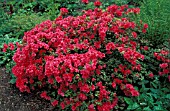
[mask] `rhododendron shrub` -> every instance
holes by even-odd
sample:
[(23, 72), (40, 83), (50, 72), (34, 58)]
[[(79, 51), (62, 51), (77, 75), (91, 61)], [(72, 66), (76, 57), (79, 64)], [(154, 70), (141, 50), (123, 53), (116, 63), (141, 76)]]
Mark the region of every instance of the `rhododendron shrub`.
[[(140, 47), (138, 42), (138, 33), (144, 33), (147, 28), (146, 24), (137, 24), (129, 18), (133, 14), (138, 14), (140, 10), (137, 8), (130, 8), (126, 5), (121, 6), (111, 5), (105, 10), (98, 8), (91, 10), (84, 11), (83, 15), (75, 17), (69, 16), (65, 18), (62, 15), (68, 13), (67, 9), (62, 9), (61, 15), (55, 21), (48, 20), (38, 25), (34, 28), (24, 34), (23, 43), (19, 45), (13, 58), (16, 64), (12, 69), (13, 74), (17, 77), (16, 85), (21, 92), (30, 92), (38, 87), (43, 92), (39, 95), (46, 100), (50, 100), (52, 105), (64, 109), (70, 106), (73, 111), (78, 109), (83, 106), (90, 111), (111, 111), (117, 104), (119, 99), (118, 96), (137, 96), (140, 94), (133, 84), (132, 79), (141, 69), (140, 61), (144, 60), (144, 55), (137, 51)], [(167, 68), (166, 64), (162, 64), (161, 68)], [(101, 4), (97, 3), (95, 5), (99, 6)]]

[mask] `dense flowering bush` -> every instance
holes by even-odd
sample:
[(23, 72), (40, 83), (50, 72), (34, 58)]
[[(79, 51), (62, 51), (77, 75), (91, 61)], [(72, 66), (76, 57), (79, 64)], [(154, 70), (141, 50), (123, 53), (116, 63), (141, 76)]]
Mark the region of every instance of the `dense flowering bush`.
[[(105, 10), (98, 8), (91, 10), (84, 11), (84, 15), (75, 17), (69, 16), (65, 18), (62, 15), (68, 14), (68, 10), (64, 8), (61, 9), (61, 15), (54, 21), (47, 20), (24, 34), (23, 43), (17, 45), (17, 50), (13, 57), (16, 64), (12, 69), (13, 74), (16, 76), (16, 85), (21, 92), (30, 92), (36, 88), (41, 88), (41, 97), (51, 101), (52, 105), (64, 109), (70, 106), (73, 111), (83, 107), (91, 111), (99, 110), (100, 111), (110, 111), (115, 107), (119, 100), (118, 96), (138, 96), (139, 92), (135, 88), (132, 81), (136, 74), (140, 72), (142, 67), (138, 62), (144, 60), (144, 55), (137, 51), (140, 47), (138, 35), (140, 33), (145, 33), (148, 26), (142, 23), (138, 25), (130, 19), (131, 14), (137, 14), (140, 12), (139, 8), (130, 8), (126, 5), (121, 6), (111, 5)], [(167, 60), (159, 66), (163, 68), (163, 72), (160, 72), (160, 75), (167, 73), (169, 73), (167, 69)], [(155, 53), (156, 58), (164, 60), (163, 57), (159, 57), (159, 54)], [(5, 44), (4, 52), (9, 47)], [(100, 6), (101, 4), (96, 2), (95, 5)], [(13, 50), (13, 44), (9, 45)], [(144, 50), (148, 50), (145, 45)]]

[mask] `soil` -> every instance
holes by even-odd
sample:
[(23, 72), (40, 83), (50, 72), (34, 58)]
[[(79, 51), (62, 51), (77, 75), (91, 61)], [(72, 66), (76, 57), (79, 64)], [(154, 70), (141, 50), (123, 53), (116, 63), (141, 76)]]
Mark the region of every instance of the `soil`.
[(54, 111), (53, 107), (51, 105), (48, 101), (45, 101), (38, 96), (38, 93), (32, 93), (30, 94), (26, 93), (22, 93), (14, 86), (16, 85), (12, 85), (9, 83), (10, 79), (10, 75), (6, 73), (4, 68), (0, 68), (0, 111)]

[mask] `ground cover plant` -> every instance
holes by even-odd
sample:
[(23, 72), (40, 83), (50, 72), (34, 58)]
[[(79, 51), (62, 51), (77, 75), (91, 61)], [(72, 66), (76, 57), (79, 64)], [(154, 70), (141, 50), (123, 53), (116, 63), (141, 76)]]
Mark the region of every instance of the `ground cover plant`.
[[(69, 16), (70, 11), (66, 8), (60, 8), (60, 16), (53, 20), (47, 20), (35, 26), (32, 30), (25, 32), (21, 43), (11, 44), (5, 44), (2, 50), (6, 56), (13, 55), (14, 66), (12, 69), (12, 74), (13, 74), (11, 83), (16, 83), (17, 88), (22, 92), (30, 92), (38, 88), (40, 92), (40, 96), (50, 102), (56, 109), (63, 110), (86, 110), (93, 111), (97, 110), (101, 111), (120, 110), (136, 110), (138, 111), (143, 109), (147, 111), (158, 110), (162, 110), (166, 111), (169, 107), (168, 104), (170, 100), (169, 93), (169, 84), (170, 78), (169, 65), (170, 61), (169, 56), (169, 43), (166, 42), (158, 48), (150, 47), (148, 40), (142, 37), (146, 33), (148, 26), (146, 23), (134, 21), (133, 17), (138, 15), (141, 9), (137, 8), (128, 8), (128, 5), (121, 5), (123, 6), (113, 5), (109, 6), (104, 10), (101, 2), (98, 1), (94, 3), (95, 10), (82, 10), (83, 15), (72, 17), (74, 16)], [(82, 0), (84, 4), (88, 5), (88, 0)]]

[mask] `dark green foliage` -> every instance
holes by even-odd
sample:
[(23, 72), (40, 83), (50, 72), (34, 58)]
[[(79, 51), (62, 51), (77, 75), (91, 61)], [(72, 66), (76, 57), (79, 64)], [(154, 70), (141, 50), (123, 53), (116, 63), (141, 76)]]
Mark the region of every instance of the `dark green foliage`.
[(169, 8), (170, 1), (168, 0), (143, 0), (143, 2), (140, 8), (141, 8), (141, 12), (139, 20), (140, 19), (144, 21), (142, 22), (148, 23), (149, 27), (147, 32), (148, 33), (143, 36), (150, 41), (152, 46), (155, 47), (161, 44), (165, 41), (170, 38), (170, 6)]
[(24, 34), (24, 32), (25, 32), (29, 30), (34, 27), (35, 27), (36, 24), (38, 24), (43, 21), (49, 18), (46, 17), (37, 15), (36, 13), (29, 14), (29, 15), (24, 14), (20, 13), (22, 14), (13, 15), (10, 20), (6, 20), (1, 26), (0, 29), (0, 33), (1, 35), (10, 34), (10, 37), (17, 38), (22, 38)]
[(160, 77), (155, 77), (155, 79), (151, 81), (146, 80), (142, 80), (139, 84), (142, 86), (140, 90), (140, 96), (136, 98), (129, 98), (125, 97), (124, 99), (128, 106), (126, 111), (157, 111), (168, 111), (169, 108), (170, 110), (170, 104), (169, 106), (170, 98), (170, 87), (168, 85), (166, 80), (163, 82), (159, 82), (158, 78)]

